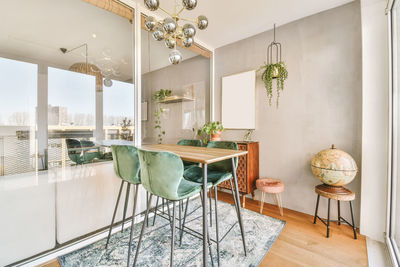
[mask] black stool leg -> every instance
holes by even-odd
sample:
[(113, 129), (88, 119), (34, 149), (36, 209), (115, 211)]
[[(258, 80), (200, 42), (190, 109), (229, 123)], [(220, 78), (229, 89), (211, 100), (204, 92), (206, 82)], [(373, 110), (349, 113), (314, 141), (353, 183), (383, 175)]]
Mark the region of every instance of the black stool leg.
[(135, 257), (134, 259), (133, 266), (136, 266), (137, 259), (139, 252), (142, 239), (146, 225), (146, 223), (148, 216), (150, 207), (153, 194), (150, 194), (149, 198), (147, 200), (147, 207), (144, 220), (143, 219), (142, 227), (138, 242), (136, 249)]
[[(172, 233), (171, 244), (170, 261), (170, 267), (174, 266), (173, 265), (174, 256), (175, 240), (175, 209), (176, 205), (175, 201), (172, 201), (173, 206), (172, 211), (172, 223), (171, 227)], [(180, 211), (180, 208), (179, 204), (178, 202), (178, 207)]]
[(352, 201), (349, 201), (350, 205), (350, 208), (352, 220), (352, 224), (354, 236), (354, 239), (357, 239), (357, 235), (356, 230), (354, 219), (352, 205)]
[[(212, 253), (210, 237), (209, 232), (210, 234), (209, 227), (207, 224), (207, 239), (209, 250), (209, 254), (211, 261), (211, 266), (214, 267), (214, 265)], [(200, 192), (200, 197), (202, 208), (203, 206), (203, 197), (201, 191)], [(205, 197), (207, 197), (206, 195)]]
[(109, 231), (106, 244), (106, 249), (108, 248), (109, 240), (111, 235), (112, 227), (113, 227), (116, 214), (120, 198), (124, 183), (124, 180), (122, 180), (120, 188), (117, 199), (113, 215), (109, 230)]
[(133, 209), (132, 218), (131, 230), (130, 234), (128, 250), (128, 256), (127, 265), (128, 267), (130, 266), (130, 262), (131, 248), (133, 236), (135, 221), (136, 206), (137, 202), (138, 192), (139, 185), (137, 184), (136, 184), (133, 191), (134, 197)]
[[(150, 226), (149, 225), (148, 216), (146, 219), (146, 227)], [(149, 197), (149, 192), (146, 191), (146, 198), (148, 201)]]
[(328, 202), (328, 211), (327, 226), (327, 236), (325, 237), (329, 238), (330, 224), (330, 200), (331, 200), (329, 197)]
[(337, 203), (338, 207), (338, 225), (341, 225), (341, 221), (340, 210), (340, 202), (338, 199)]
[(319, 205), (320, 196), (318, 193), (317, 198), (317, 200), (315, 212), (314, 221), (313, 223), (316, 224), (316, 221), (318, 213), (318, 209)]
[(129, 182), (127, 187), (125, 201), (124, 207), (123, 216), (121, 231), (122, 232), (124, 228), (125, 218), (126, 220), (126, 214), (128, 203), (130, 191), (130, 184)]
[(218, 266), (220, 266), (220, 254), (219, 237), (218, 220), (218, 216), (217, 197), (217, 190), (218, 192), (217, 186), (214, 187), (215, 201), (215, 216), (216, 224), (215, 222), (216, 233), (217, 251), (217, 258)]
[(239, 194), (239, 190), (237, 180), (237, 172), (235, 162), (235, 158), (232, 158), (232, 167), (233, 177), (233, 181), (235, 188), (237, 203), (237, 212), (239, 224), (241, 232), (243, 245), (244, 251), (245, 256), (247, 256), (247, 252), (245, 238), (244, 227), (242, 222), (241, 211), (240, 199)]
[(189, 203), (189, 199), (188, 197), (184, 213), (183, 222), (180, 235), (180, 247), (182, 244), (183, 232), (185, 225), (185, 224), (187, 213)]
[(157, 212), (158, 206), (159, 198), (157, 195), (156, 203), (156, 207), (155, 208), (153, 221), (152, 225), (154, 226), (155, 225), (156, 215), (157, 217)]
[(179, 229), (182, 229), (182, 211), (181, 207), (183, 204), (182, 205), (182, 200), (179, 200), (179, 206), (178, 204), (179, 212)]

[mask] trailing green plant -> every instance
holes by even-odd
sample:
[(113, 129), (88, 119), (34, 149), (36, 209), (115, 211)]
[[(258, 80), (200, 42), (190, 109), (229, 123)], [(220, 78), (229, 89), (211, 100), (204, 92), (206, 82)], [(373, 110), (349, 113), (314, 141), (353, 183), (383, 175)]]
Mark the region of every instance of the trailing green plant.
[(158, 101), (158, 102), (163, 100), (167, 97), (171, 95), (172, 91), (168, 89), (160, 89), (160, 90), (155, 92), (153, 95), (153, 99), (154, 101)]
[(262, 71), (262, 73), (261, 77), (264, 83), (266, 90), (269, 103), (270, 107), (272, 105), (273, 91), (273, 79), (276, 79), (276, 92), (277, 94), (276, 105), (278, 109), (279, 103), (280, 92), (284, 90), (284, 83), (288, 76), (288, 73), (284, 62), (282, 61), (274, 64), (266, 64), (266, 63), (258, 69), (258, 71)]
[(155, 122), (154, 129), (158, 131), (157, 138), (158, 144), (161, 144), (163, 140), (163, 136), (167, 133), (162, 129), (161, 122), (161, 116), (163, 112), (164, 114), (164, 109), (161, 107), (157, 107), (157, 108), (154, 115), (155, 117)]
[(206, 144), (208, 143), (208, 139), (210, 135), (220, 132), (224, 131), (224, 128), (222, 124), (218, 121), (214, 122), (211, 122), (205, 123), (201, 129), (198, 129), (197, 134), (198, 136), (202, 138), (203, 143)]

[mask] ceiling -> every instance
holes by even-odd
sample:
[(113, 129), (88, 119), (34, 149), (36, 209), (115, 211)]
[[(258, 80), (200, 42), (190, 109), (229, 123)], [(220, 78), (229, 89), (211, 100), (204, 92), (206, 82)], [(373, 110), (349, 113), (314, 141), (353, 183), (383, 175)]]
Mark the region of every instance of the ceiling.
[[(89, 48), (89, 62), (99, 65), (106, 54), (111, 57), (115, 65), (119, 67), (120, 74), (112, 78), (123, 81), (132, 80), (132, 49), (133, 45), (132, 24), (126, 19), (80, 0), (1, 0), (0, 16), (5, 23), (0, 23), (0, 55), (12, 57), (18, 59), (37, 62), (44, 62), (49, 65), (66, 69), (74, 63), (85, 61), (84, 49), (80, 49), (68, 54), (62, 54), (58, 48), (63, 47), (69, 49), (87, 43)], [(202, 13), (209, 18), (209, 27), (204, 31), (198, 30), (195, 40), (211, 49), (219, 47), (271, 29), (275, 21), (278, 26), (315, 13), (347, 3), (352, 0), (254, 0), (250, 1), (228, 0), (199, 0), (196, 9), (182, 12), (183, 17), (194, 19)], [(143, 73), (169, 66), (168, 57), (170, 50), (165, 47), (163, 42), (154, 41), (146, 31), (142, 31), (142, 69)], [(161, 6), (172, 11), (175, 0), (160, 0)], [(198, 55), (188, 50), (179, 48), (183, 55), (184, 60)], [(136, 1), (143, 6), (143, 0), (124, 0), (124, 2)], [(166, 16), (159, 13), (162, 18)]]
[[(120, 74), (111, 78), (124, 81), (132, 81), (132, 71), (133, 25), (126, 19), (80, 0), (1, 0), (0, 17), (4, 23), (0, 23), (0, 55), (20, 60), (38, 63), (45, 63), (50, 66), (68, 69), (73, 63), (85, 61), (85, 49), (81, 48), (64, 55), (59, 48), (63, 47), (71, 49), (85, 43), (88, 45), (89, 62), (99, 66), (104, 62), (104, 57), (108, 55), (119, 69)], [(170, 51), (162, 42), (158, 42), (151, 38), (147, 39), (148, 33), (142, 30), (142, 69), (144, 73), (169, 66), (168, 55)], [(198, 55), (185, 49), (180, 49), (185, 60)]]
[[(196, 38), (206, 45), (210, 48), (217, 48), (271, 29), (272, 29), (275, 22), (279, 26), (322, 11), (336, 7), (354, 1), (352, 0), (249, 0), (245, 1), (241, 0), (198, 0), (197, 6), (194, 10), (182, 12), (182, 16), (194, 20), (199, 15), (204, 15), (208, 17), (209, 21), (209, 27), (204, 31), (197, 31)], [(172, 12), (175, 0), (160, 0), (160, 6)], [(144, 0), (133, 0), (142, 5)], [(158, 11), (157, 11), (160, 16), (166, 16)]]

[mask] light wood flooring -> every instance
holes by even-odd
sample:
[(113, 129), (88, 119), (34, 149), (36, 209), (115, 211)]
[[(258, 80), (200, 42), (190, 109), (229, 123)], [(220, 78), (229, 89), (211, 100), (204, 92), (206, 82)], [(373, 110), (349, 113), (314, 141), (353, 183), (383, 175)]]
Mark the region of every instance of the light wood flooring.
[[(364, 236), (359, 235), (357, 240), (353, 240), (353, 235), (352, 228), (346, 225), (339, 226), (335, 223), (331, 223), (331, 238), (325, 238), (326, 228), (322, 223), (317, 221), (316, 225), (313, 224), (313, 216), (284, 208), (284, 216), (280, 216), (277, 206), (264, 203), (263, 214), (281, 219), (286, 221), (286, 226), (270, 250), (259, 266), (275, 266), (279, 267), (290, 266), (368, 266), (366, 240)], [(259, 201), (248, 199), (246, 201), (246, 208), (255, 211), (259, 212), (260, 205)], [(218, 199), (228, 202), (233, 202), (230, 194), (219, 192)], [(60, 265), (56, 259), (41, 266), (42, 267), (59, 267)]]

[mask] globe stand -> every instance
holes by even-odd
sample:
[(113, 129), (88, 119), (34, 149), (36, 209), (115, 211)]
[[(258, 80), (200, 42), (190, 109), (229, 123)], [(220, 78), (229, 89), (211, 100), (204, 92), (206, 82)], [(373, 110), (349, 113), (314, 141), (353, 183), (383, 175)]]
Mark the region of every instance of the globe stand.
[(318, 185), (318, 188), (320, 188), (326, 192), (328, 192), (334, 194), (341, 194), (345, 195), (350, 193), (351, 192), (350, 190), (345, 188), (342, 186), (335, 186), (324, 184), (320, 184), (322, 185)]

